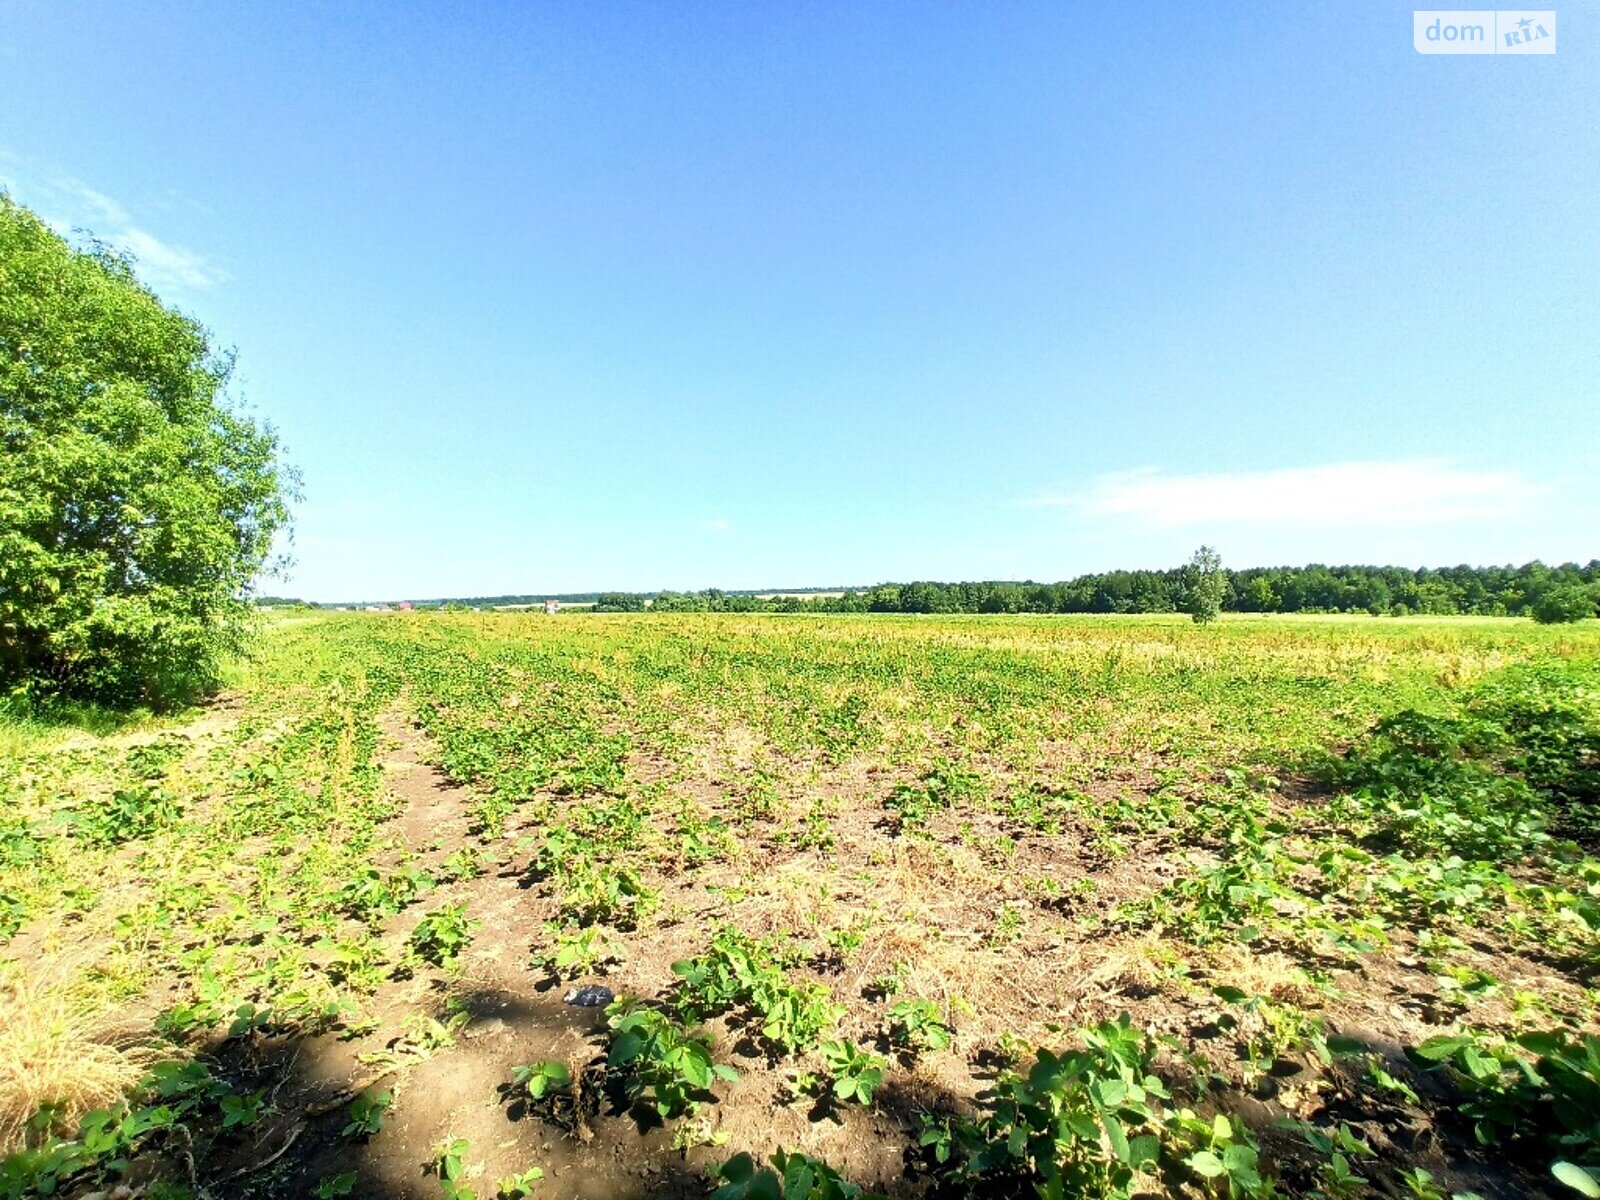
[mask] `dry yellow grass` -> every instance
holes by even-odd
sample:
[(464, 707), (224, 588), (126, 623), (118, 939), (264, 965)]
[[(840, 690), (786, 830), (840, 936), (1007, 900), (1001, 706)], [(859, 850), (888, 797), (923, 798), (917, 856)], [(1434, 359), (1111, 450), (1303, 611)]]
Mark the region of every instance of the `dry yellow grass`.
[(29, 1134), (28, 1124), (43, 1107), (53, 1107), (58, 1127), (72, 1129), (84, 1114), (115, 1102), (135, 1086), (154, 1058), (149, 1046), (118, 1035), (97, 1012), (92, 1001), (74, 988), (69, 971), (60, 968), (50, 973), (25, 974), (14, 969), (0, 974), (0, 1152), (8, 1152), (24, 1146)]

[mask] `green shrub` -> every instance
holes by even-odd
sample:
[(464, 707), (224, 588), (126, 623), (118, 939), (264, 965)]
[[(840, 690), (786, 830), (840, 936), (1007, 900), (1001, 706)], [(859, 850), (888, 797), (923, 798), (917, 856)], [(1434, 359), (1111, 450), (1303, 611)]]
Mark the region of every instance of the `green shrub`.
[(1595, 588), (1572, 585), (1552, 589), (1537, 599), (1530, 607), (1530, 614), (1536, 622), (1544, 624), (1572, 623), (1596, 616), (1597, 600)]
[(201, 325), (160, 303), (119, 255), (103, 246), (77, 252), (35, 216), (0, 193), (0, 506), (0, 689), (87, 699), (122, 707), (179, 705), (218, 686), (224, 659), (242, 646), (253, 614), (246, 594), (287, 520), (292, 478), (278, 462), (276, 437), (237, 411), (226, 397), (233, 359), (211, 347)]

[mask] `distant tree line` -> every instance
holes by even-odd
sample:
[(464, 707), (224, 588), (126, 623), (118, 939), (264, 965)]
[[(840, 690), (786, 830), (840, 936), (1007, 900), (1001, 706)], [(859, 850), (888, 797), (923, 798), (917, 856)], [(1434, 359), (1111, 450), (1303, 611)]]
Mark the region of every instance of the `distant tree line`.
[[(1221, 570), (1223, 611), (1253, 613), (1363, 613), (1375, 615), (1544, 615), (1543, 619), (1571, 620), (1595, 614), (1600, 595), (1600, 559), (1583, 564), (1405, 569), (1397, 567), (1319, 565)], [(754, 611), (927, 613), (1166, 613), (1190, 610), (1194, 574), (1192, 566), (1163, 570), (1124, 570), (1084, 575), (1064, 582), (930, 582), (886, 583), (834, 597), (782, 597), (766, 600), (755, 595), (710, 589), (691, 593), (600, 593), (593, 611), (749, 612)]]

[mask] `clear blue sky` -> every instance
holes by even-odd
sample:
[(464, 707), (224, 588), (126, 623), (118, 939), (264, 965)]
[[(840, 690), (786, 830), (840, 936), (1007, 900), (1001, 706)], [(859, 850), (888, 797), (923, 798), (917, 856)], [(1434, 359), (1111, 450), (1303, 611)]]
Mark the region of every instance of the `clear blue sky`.
[(133, 248), (157, 290), (240, 349), (242, 395), (277, 426), (305, 479), (292, 578), (269, 589), (321, 599), (633, 588), (867, 583), (887, 578), (1060, 578), (1104, 567), (1172, 565), (1209, 540), (1232, 566), (1318, 560), (1433, 564), (1600, 556), (1600, 9), (1562, 7), (1556, 56), (1425, 56), (1412, 49), (1412, 6), (1385, 2), (1152, 4), (217, 4), (0, 0), (0, 176), (20, 202)]

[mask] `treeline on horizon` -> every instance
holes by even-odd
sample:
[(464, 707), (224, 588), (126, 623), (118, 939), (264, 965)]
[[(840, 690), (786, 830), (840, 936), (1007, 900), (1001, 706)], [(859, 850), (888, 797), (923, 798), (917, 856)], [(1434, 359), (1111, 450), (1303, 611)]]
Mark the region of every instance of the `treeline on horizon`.
[[(1224, 611), (1247, 613), (1307, 613), (1391, 615), (1529, 615), (1549, 594), (1581, 591), (1600, 598), (1600, 559), (1586, 564), (1427, 568), (1319, 565), (1225, 570)], [(1123, 570), (1084, 575), (1065, 582), (932, 582), (886, 583), (838, 596), (761, 599), (759, 595), (710, 589), (689, 593), (598, 593), (593, 611), (755, 612), (900, 613), (1042, 613), (1156, 614), (1184, 611), (1187, 568), (1163, 570)]]

